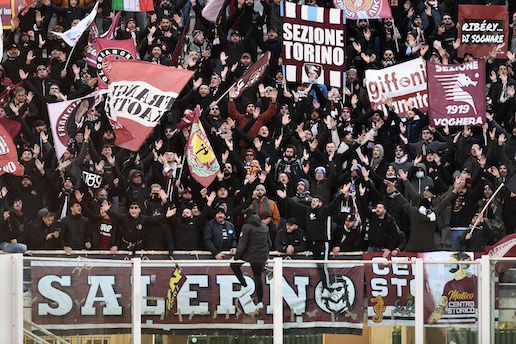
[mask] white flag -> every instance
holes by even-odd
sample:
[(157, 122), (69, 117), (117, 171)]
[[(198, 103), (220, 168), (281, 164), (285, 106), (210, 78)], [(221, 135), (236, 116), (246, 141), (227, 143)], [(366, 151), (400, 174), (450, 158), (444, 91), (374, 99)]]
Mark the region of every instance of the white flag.
[(97, 14), (99, 3), (97, 2), (95, 6), (89, 15), (83, 19), (74, 27), (63, 33), (53, 32), (52, 33), (60, 37), (71, 47), (75, 46), (78, 41), (84, 32), (90, 25), (94, 21)]

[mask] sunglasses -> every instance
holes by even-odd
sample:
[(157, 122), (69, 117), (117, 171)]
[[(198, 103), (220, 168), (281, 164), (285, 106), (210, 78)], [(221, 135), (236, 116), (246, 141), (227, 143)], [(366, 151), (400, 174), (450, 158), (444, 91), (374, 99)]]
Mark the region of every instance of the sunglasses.
[(139, 206), (130, 206), (129, 210), (130, 209), (139, 209)]
[(37, 69), (38, 71), (42, 70), (46, 70), (46, 68), (44, 67), (39, 68)]
[(106, 196), (109, 194), (105, 193), (101, 193), (98, 195), (102, 196)]
[(211, 112), (212, 111), (217, 110), (219, 110), (219, 107), (210, 107)]
[(396, 149), (395, 152), (405, 152), (401, 149)]
[(247, 153), (246, 156), (253, 156), (255, 155), (251, 153)]
[(427, 131), (422, 132), (423, 135), (427, 134), (431, 134), (431, 132)]

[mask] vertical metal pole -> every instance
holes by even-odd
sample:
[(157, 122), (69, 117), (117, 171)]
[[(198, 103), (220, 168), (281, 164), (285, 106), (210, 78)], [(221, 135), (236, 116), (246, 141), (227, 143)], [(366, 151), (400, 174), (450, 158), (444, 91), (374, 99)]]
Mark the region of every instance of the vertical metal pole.
[(491, 343), (491, 332), (490, 330), (491, 326), (491, 292), (490, 287), (491, 283), (490, 264), (489, 256), (483, 255), (481, 258), (479, 271), (480, 297), (478, 301), (478, 315), (479, 319), (478, 330), (478, 343)]
[(282, 284), (283, 279), (282, 272), (282, 260), (279, 256), (278, 258), (274, 258), (273, 273), (273, 286), (274, 290), (273, 297), (273, 344), (283, 344), (283, 307)]
[(23, 331), (24, 327), (23, 314), (23, 254), (11, 254), (12, 264), (12, 278), (13, 316), (13, 338), (15, 343), (23, 343)]
[(141, 344), (141, 309), (142, 311), (141, 302), (142, 298), (141, 291), (141, 258), (133, 258), (132, 261), (132, 344)]
[(416, 258), (415, 267), (415, 343), (424, 343), (424, 275), (423, 258)]

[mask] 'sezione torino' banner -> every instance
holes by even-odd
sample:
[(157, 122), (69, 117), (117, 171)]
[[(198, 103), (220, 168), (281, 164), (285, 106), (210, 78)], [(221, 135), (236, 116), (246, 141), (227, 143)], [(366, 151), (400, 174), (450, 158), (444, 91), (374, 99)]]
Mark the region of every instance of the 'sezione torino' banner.
[(484, 124), (486, 120), (485, 75), (485, 61), (482, 59), (459, 65), (445, 65), (429, 62), (427, 62), (428, 80), (428, 94), (430, 102), (429, 110), (430, 124), (437, 127), (446, 125), (455, 126), (470, 125), (475, 126), (479, 126)]
[(282, 43), (282, 53), (285, 77), (288, 82), (310, 82), (309, 74), (314, 74), (317, 83), (338, 87), (345, 85), (345, 43), (346, 39), (345, 28), (346, 19), (342, 10), (332, 9), (302, 5), (286, 2), (281, 9), (283, 38)]
[(506, 43), (504, 47), (497, 52), (497, 58), (505, 58), (508, 46), (509, 18), (507, 6), (459, 5), (459, 22), (460, 26), (459, 31), (460, 43), (458, 54), (461, 58), (467, 52), (471, 52), (475, 58), (482, 58), (486, 56), (499, 44)]
[(394, 111), (402, 117), (409, 110), (406, 104), (408, 101), (412, 101), (415, 107), (421, 111), (426, 112), (428, 108), (427, 81), (425, 62), (422, 58), (418, 58), (386, 68), (380, 69), (369, 69), (365, 70), (366, 84), (370, 102), (376, 104), (380, 103), (383, 95), (388, 98), (392, 98), (393, 102)]
[[(141, 292), (141, 307), (143, 328), (194, 332), (199, 331), (215, 331), (222, 333), (244, 327), (254, 331), (271, 330), (273, 321), (273, 280), (264, 275), (264, 310), (257, 312), (254, 281), (250, 276), (252, 272), (248, 263), (242, 267), (247, 283), (253, 290), (240, 298), (240, 283), (229, 267), (216, 264), (182, 263), (181, 267), (183, 278), (174, 309), (166, 316), (166, 296), (171, 282), (170, 275), (176, 270), (175, 263), (160, 263), (146, 262), (142, 267)], [(48, 329), (77, 330), (78, 323), (82, 328), (102, 333), (131, 327), (131, 292), (131, 265), (125, 262), (108, 261), (104, 262), (85, 262), (33, 261), (31, 265), (32, 320)], [(363, 299), (364, 266), (333, 262), (329, 270), (332, 282), (327, 288), (323, 287), (316, 264), (298, 264), (283, 262), (283, 282), (283, 321), (296, 333), (316, 327), (328, 329), (332, 332), (360, 334), (363, 324)]]

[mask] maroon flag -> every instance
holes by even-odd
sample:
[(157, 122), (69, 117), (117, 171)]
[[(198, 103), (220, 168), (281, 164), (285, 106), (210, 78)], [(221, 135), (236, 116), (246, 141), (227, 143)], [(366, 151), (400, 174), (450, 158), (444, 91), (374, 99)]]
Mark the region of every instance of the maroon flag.
[[(111, 64), (111, 71), (108, 98), (106, 102), (106, 112), (111, 123), (115, 123), (113, 128), (117, 137), (116, 145), (129, 150), (137, 151), (141, 146), (155, 126), (159, 123), (164, 113), (170, 109), (173, 103), (186, 84), (195, 72), (140, 61), (122, 60), (114, 60)], [(119, 128), (124, 128), (127, 141), (123, 142), (118, 140)], [(131, 140), (126, 132), (135, 137)]]
[(290, 82), (310, 82), (310, 77), (315, 77), (315, 82), (336, 87), (345, 87), (345, 77), (346, 65), (345, 61), (346, 25), (346, 16), (342, 10), (294, 4), (289, 2), (284, 2), (282, 6), (282, 54), (285, 79)]
[(503, 238), (491, 247), (492, 246), (485, 246), (485, 252), (489, 257), (494, 258), (515, 257), (515, 261), (500, 261), (496, 262), (495, 267), (496, 271), (500, 272), (504, 272), (516, 264), (516, 232), (512, 234), (508, 235)]
[[(92, 67), (96, 67), (97, 47), (96, 41), (99, 36), (98, 30), (94, 20), (90, 25), (90, 33), (88, 39), (88, 43), (86, 55), (86, 63)], [(115, 38), (115, 31), (120, 17), (122, 12), (120, 10), (113, 19), (109, 30), (101, 35), (100, 37), (112, 40)]]
[(430, 124), (436, 127), (448, 125), (453, 126), (460, 126), (464, 125), (479, 126), (484, 124), (486, 120), (485, 75), (485, 60), (476, 60), (471, 62), (460, 65), (444, 65), (436, 63), (427, 62), (429, 108)]
[(269, 63), (270, 58), (271, 54), (269, 50), (266, 53), (262, 55), (258, 61), (254, 64), (239, 78), (233, 87), (234, 94), (232, 98), (239, 98), (244, 91), (255, 84), (260, 80), (266, 69)]
[(115, 40), (99, 37), (96, 42), (97, 50), (96, 48), (97, 54), (96, 63), (99, 87), (102, 89), (108, 89), (111, 67), (111, 62), (115, 60), (137, 60), (137, 55), (135, 43), (133, 39), (121, 40)]
[(7, 173), (13, 174), (21, 177), (24, 173), (24, 167), (19, 164), (16, 147), (13, 141), (13, 136), (14, 138), (21, 127), (21, 123), (9, 120), (3, 119), (0, 122), (0, 175)]
[(0, 118), (0, 125), (2, 125), (7, 132), (11, 138), (15, 138), (17, 135), (21, 127), (21, 123), (17, 121), (11, 120), (4, 118)]
[(178, 130), (180, 130), (186, 127), (190, 128), (189, 127), (191, 126), (194, 119), (194, 112), (192, 111), (182, 118), (180, 122), (178, 124), (176, 128)]
[(458, 25), (460, 41), (460, 45), (458, 51), (459, 56), (463, 57), (465, 53), (470, 52), (477, 58), (482, 58), (486, 56), (496, 47), (500, 44), (506, 43), (502, 49), (498, 50), (496, 58), (505, 59), (508, 47), (507, 45), (509, 34), (509, 16), (507, 6), (467, 5), (459, 5), (459, 18)]
[(183, 48), (184, 46), (185, 36), (190, 26), (190, 18), (189, 18), (177, 43), (176, 44), (175, 48), (171, 57), (170, 64), (170, 66), (175, 67), (176, 67), (181, 64), (181, 63), (184, 58), (184, 53)]
[(387, 18), (391, 18), (392, 16), (390, 5), (388, 0), (361, 1), (341, 0), (333, 0), (335, 7), (341, 10), (345, 11), (347, 19), (370, 19)]

